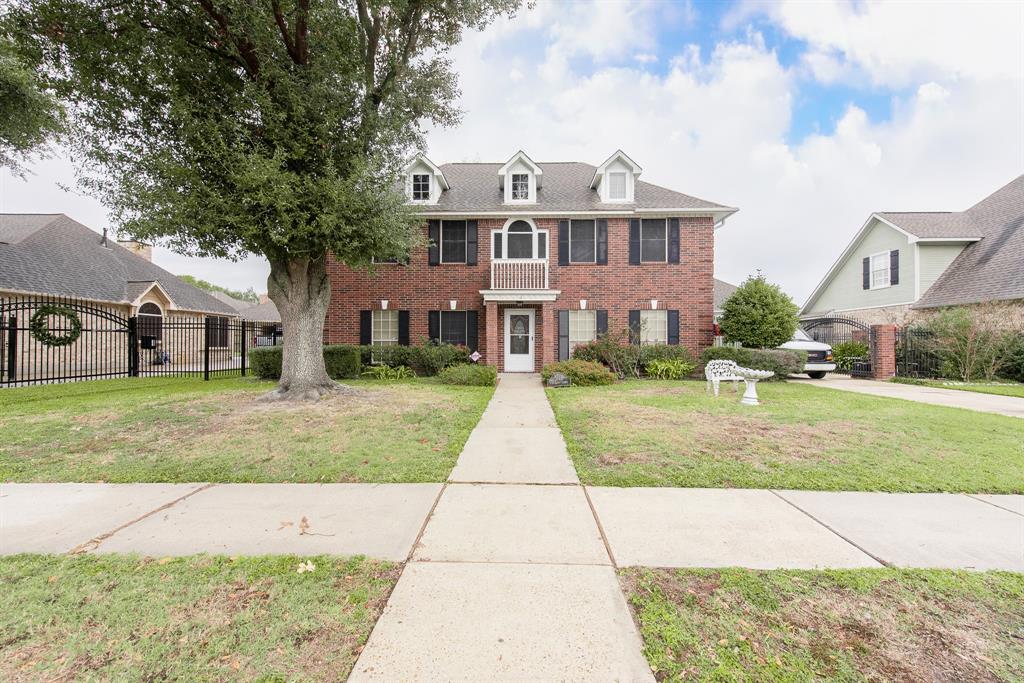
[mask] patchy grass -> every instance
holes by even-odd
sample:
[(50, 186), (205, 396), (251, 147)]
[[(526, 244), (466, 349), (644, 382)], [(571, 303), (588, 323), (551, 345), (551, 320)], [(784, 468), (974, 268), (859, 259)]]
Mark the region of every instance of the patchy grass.
[(658, 680), (741, 681), (1018, 681), (1024, 679), (1024, 574), (922, 570), (871, 569), (839, 571), (670, 570), (632, 569), (620, 571), (620, 579), (639, 624), (647, 657)]
[[(12, 682), (46, 680), (204, 681), (225, 680), (296, 681), (343, 680), (352, 667), (399, 574), (399, 566), (360, 559), (276, 557), (236, 558), (202, 556), (157, 560), (127, 556), (55, 556), (25, 555), (0, 558), (0, 679)], [(313, 572), (297, 573), (300, 561), (312, 561)]]
[(111, 380), (4, 390), (0, 394), (0, 481), (213, 482), (424, 482), (445, 480), (494, 390), (489, 387), (446, 386), (429, 379), (388, 382), (365, 380), (346, 382), (358, 392), (308, 404), (261, 403), (254, 400), (273, 384), (242, 378), (212, 380), (155, 378)]
[(1024, 384), (1007, 382), (989, 383), (978, 382), (966, 383), (949, 380), (940, 380), (909, 378), (894, 378), (892, 382), (897, 383), (973, 392), (1024, 398)]
[(762, 406), (743, 406), (726, 384), (719, 399), (706, 395), (703, 382), (627, 381), (612, 386), (547, 390), (548, 394), (581, 480), (587, 485), (780, 488), (827, 490), (940, 491), (1024, 493), (1022, 421), (1014, 418), (786, 383), (758, 384)]

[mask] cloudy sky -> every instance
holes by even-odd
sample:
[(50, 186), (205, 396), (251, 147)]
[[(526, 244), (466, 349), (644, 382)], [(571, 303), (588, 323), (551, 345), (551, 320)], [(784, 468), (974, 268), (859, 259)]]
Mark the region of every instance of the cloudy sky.
[[(801, 303), (870, 213), (879, 210), (962, 210), (1024, 171), (1024, 2), (981, 2), (631, 2), (538, 2), (534, 9), (466, 37), (453, 56), (461, 78), (463, 121), (457, 129), (430, 131), (428, 154), (435, 161), (504, 161), (521, 147), (537, 161), (578, 160), (598, 164), (620, 147), (644, 168), (644, 180), (742, 209), (716, 233), (716, 276), (736, 283), (759, 268)], [(70, 164), (58, 157), (36, 165), (28, 182), (0, 176), (0, 211), (64, 212), (99, 230), (107, 221), (102, 205), (61, 187), (75, 184)], [(265, 289), (266, 264), (255, 258), (239, 264), (187, 259), (158, 248), (156, 261), (173, 272), (194, 274), (230, 287)]]

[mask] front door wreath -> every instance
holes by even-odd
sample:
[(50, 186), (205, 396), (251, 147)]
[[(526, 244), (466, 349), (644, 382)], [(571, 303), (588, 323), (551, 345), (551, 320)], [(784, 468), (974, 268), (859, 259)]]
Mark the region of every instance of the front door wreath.
[[(82, 330), (81, 322), (75, 311), (69, 307), (50, 304), (46, 304), (38, 308), (31, 318), (29, 327), (32, 335), (43, 345), (51, 347), (60, 347), (72, 344), (79, 338)], [(63, 325), (51, 328), (50, 324), (51, 318), (58, 318), (63, 319)], [(60, 330), (61, 334), (54, 333), (54, 329)]]

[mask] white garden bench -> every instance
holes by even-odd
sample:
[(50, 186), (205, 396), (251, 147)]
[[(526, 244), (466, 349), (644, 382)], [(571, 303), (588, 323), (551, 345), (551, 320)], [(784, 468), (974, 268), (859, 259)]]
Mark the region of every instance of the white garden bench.
[(739, 381), (745, 379), (737, 373), (739, 368), (735, 361), (729, 360), (710, 360), (705, 367), (705, 374), (707, 382), (706, 386), (706, 390), (713, 388), (713, 393), (716, 398), (719, 394), (719, 383), (722, 381), (732, 381), (734, 390), (734, 393), (738, 393), (738, 385)]

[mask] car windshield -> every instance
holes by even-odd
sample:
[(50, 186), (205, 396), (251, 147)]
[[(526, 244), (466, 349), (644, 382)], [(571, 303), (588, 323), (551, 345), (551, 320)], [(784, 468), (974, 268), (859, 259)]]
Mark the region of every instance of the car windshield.
[(800, 341), (814, 341), (802, 328), (797, 328), (793, 336), (793, 340)]

